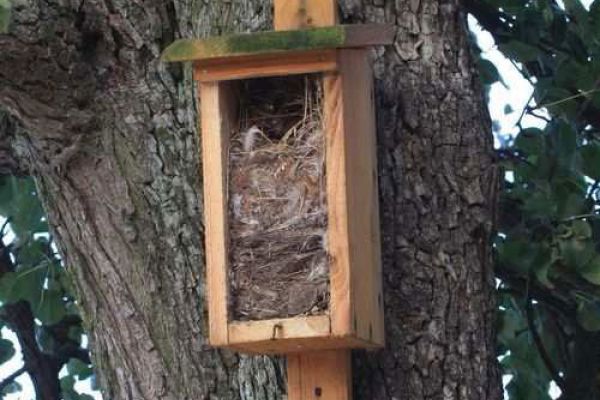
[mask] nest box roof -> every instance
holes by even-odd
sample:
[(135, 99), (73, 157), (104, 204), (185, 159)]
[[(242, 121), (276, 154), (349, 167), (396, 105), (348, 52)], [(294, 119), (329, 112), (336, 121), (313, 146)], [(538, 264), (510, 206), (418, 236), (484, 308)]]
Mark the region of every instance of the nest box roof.
[(289, 53), (316, 50), (363, 47), (375, 45), (385, 45), (393, 43), (396, 28), (392, 25), (368, 24), (370, 25), (341, 25), (301, 30), (279, 31), (272, 31), (221, 36), (204, 39), (181, 39), (170, 45), (162, 54), (162, 60), (169, 62), (197, 61), (257, 55), (264, 55), (276, 53)]

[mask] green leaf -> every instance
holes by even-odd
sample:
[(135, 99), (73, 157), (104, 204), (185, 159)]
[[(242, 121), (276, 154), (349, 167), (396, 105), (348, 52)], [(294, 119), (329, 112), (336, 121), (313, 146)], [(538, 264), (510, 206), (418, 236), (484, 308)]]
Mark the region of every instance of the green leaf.
[(46, 276), (46, 268), (40, 267), (29, 268), (21, 269), (16, 272), (11, 272), (4, 274), (0, 280), (0, 301), (7, 303), (14, 303), (22, 300), (29, 302), (33, 309), (37, 308), (40, 304), (43, 286)]
[(75, 379), (72, 375), (68, 375), (60, 379), (61, 393), (63, 397), (63, 400), (94, 400), (94, 398), (87, 394), (80, 394), (75, 391), (74, 387)]
[(579, 272), (582, 277), (593, 284), (600, 285), (600, 255), (594, 258), (584, 269)]
[(589, 56), (586, 44), (578, 34), (571, 30), (567, 32), (566, 39), (566, 43), (569, 49), (574, 53), (577, 60), (583, 62), (585, 62)]
[(500, 51), (509, 57), (515, 59), (519, 62), (524, 62), (533, 61), (537, 60), (539, 54), (539, 50), (535, 47), (517, 40), (512, 40), (510, 41), (499, 45)]
[(500, 76), (498, 71), (496, 67), (493, 63), (486, 59), (480, 58), (478, 61), (478, 65), (480, 73), (481, 78), (484, 84), (490, 85), (500, 80)]
[(591, 241), (572, 238), (567, 240), (561, 240), (559, 243), (560, 255), (567, 267), (574, 271), (583, 270), (592, 261), (596, 254), (595, 247)]
[(587, 176), (594, 180), (600, 180), (600, 145), (597, 143), (592, 143), (582, 147), (580, 152), (581, 160), (581, 171)]
[(592, 332), (596, 332), (600, 331), (600, 303), (596, 302), (590, 302), (587, 301), (580, 303), (577, 313), (577, 320), (582, 327), (586, 330)]
[(2, 364), (10, 360), (15, 354), (15, 349), (13, 344), (12, 341), (2, 338), (0, 340), (0, 364)]
[(40, 306), (34, 309), (35, 316), (45, 324), (52, 325), (58, 323), (66, 315), (65, 306), (62, 297), (62, 292), (55, 290), (44, 290)]
[(515, 140), (515, 147), (520, 150), (530, 155), (536, 155), (540, 154), (544, 151), (545, 147), (545, 139), (543, 131), (537, 128), (528, 128), (521, 131)]
[(34, 310), (40, 305), (44, 282), (47, 274), (47, 269), (43, 266), (35, 267), (17, 271), (15, 282), (12, 289), (13, 301), (17, 301), (21, 300), (28, 301)]
[(42, 262), (46, 262), (45, 256), (48, 243), (45, 238), (41, 238), (36, 240), (29, 240), (18, 248), (16, 260), (17, 264), (23, 267), (34, 267), (38, 265)]
[(557, 135), (558, 133), (558, 149), (559, 157), (564, 161), (570, 165), (577, 148), (577, 135), (575, 131), (572, 127), (565, 123), (561, 123), (558, 128)]
[(47, 223), (43, 221), (44, 213), (40, 200), (37, 195), (35, 183), (33, 179), (29, 178), (4, 177), (0, 179), (0, 215), (6, 216), (11, 218), (10, 226), (19, 240), (23, 241), (29, 238), (31, 234), (38, 232), (48, 232), (48, 228)]
[(552, 252), (551, 248), (547, 245), (540, 245), (535, 258), (533, 259), (532, 264), (532, 268), (539, 282), (545, 286), (552, 289), (554, 286), (549, 278), (549, 274), (554, 261)]
[(580, 0), (563, 0), (566, 10), (571, 16), (575, 18), (577, 23), (582, 24), (586, 19), (587, 21), (587, 16), (588, 12), (582, 4)]
[(84, 380), (92, 376), (93, 372), (91, 365), (86, 364), (79, 359), (71, 358), (67, 364), (67, 370), (70, 375), (77, 376), (79, 380)]
[(75, 379), (72, 375), (68, 375), (61, 378), (60, 381), (61, 393), (64, 400), (78, 400), (78, 394), (74, 389)]
[(81, 343), (83, 333), (83, 328), (79, 325), (74, 325), (69, 328), (68, 334), (68, 338), (73, 341), (80, 345)]
[(526, 273), (530, 270), (532, 255), (531, 249), (529, 246), (530, 243), (524, 238), (509, 237), (508, 239), (498, 245), (497, 248), (500, 264), (505, 266), (505, 267), (522, 273)]
[(573, 222), (572, 229), (575, 238), (580, 240), (585, 239), (591, 238), (592, 234), (592, 230), (590, 225), (587, 221), (581, 220), (577, 220)]
[(16, 393), (22, 391), (22, 387), (18, 382), (14, 381), (7, 385), (3, 388), (1, 393), (0, 394), (5, 395)]
[(600, 2), (596, 0), (591, 4), (589, 14), (589, 18), (591, 30), (591, 34), (598, 40), (600, 40)]

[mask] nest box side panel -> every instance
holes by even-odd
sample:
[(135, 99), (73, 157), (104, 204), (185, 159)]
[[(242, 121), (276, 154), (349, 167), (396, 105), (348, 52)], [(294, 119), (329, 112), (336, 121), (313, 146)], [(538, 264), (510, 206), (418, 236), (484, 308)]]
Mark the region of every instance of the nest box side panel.
[(229, 133), (233, 129), (236, 118), (236, 102), (229, 84), (225, 83), (212, 82), (199, 84), (199, 90), (201, 109), (201, 130), (203, 165), (205, 230), (206, 246), (206, 266), (208, 294), (209, 336), (210, 344), (214, 346), (228, 345), (228, 283), (227, 266), (228, 262), (227, 191), (227, 160), (229, 137)]
[(375, 105), (372, 68), (368, 50), (345, 49), (339, 51), (339, 60), (345, 96), (344, 111), (346, 126), (345, 132), (347, 157), (350, 162), (346, 164), (348, 199), (349, 227), (353, 306), (354, 314), (354, 327), (357, 337), (378, 345), (384, 346), (384, 317), (381, 275), (381, 256), (376, 137)]
[(348, 223), (346, 168), (347, 158), (345, 141), (344, 98), (341, 74), (337, 73), (325, 74), (323, 79), (324, 97), (324, 120), (326, 155), (328, 218), (328, 244), (330, 259), (330, 314), (333, 334), (342, 337), (352, 336), (354, 332), (352, 328), (351, 280)]
[(327, 138), (327, 157), (330, 234), (329, 243), (332, 258), (331, 271), (331, 304), (332, 334), (340, 336), (351, 336), (377, 346), (384, 345), (383, 303), (381, 277), (380, 243), (376, 155), (376, 130), (372, 72), (367, 49), (352, 49), (338, 51), (338, 73), (326, 75), (324, 83)]

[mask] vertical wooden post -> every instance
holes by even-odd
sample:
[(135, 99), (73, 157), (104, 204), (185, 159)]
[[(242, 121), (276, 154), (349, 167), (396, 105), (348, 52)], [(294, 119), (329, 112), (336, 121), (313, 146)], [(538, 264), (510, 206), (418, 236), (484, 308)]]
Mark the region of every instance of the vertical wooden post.
[[(351, 351), (347, 349), (342, 350), (320, 351), (292, 354), (287, 357), (288, 389), (288, 400), (352, 400)], [(338, 23), (337, 0), (275, 0), (275, 9), (274, 24), (276, 30), (289, 30), (313, 27), (331, 26)]]
[(335, 25), (338, 23), (338, 12), (336, 0), (275, 0), (274, 19), (274, 24), (275, 30), (290, 30), (314, 27), (319, 27)]
[(351, 355), (349, 350), (333, 350), (331, 351), (309, 352), (288, 355), (287, 361), (288, 365), (288, 400), (351, 400), (352, 396), (351, 363)]

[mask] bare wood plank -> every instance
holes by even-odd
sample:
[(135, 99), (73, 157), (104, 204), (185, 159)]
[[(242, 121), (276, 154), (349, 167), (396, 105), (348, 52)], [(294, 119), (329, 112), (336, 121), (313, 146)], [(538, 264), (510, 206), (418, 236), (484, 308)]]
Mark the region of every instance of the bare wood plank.
[(284, 340), (272, 340), (238, 344), (231, 344), (225, 347), (235, 351), (250, 354), (291, 354), (308, 351), (346, 349), (376, 349), (380, 347), (366, 341), (351, 337), (336, 337), (330, 336), (328, 337), (288, 339)]
[(349, 350), (312, 352), (289, 355), (287, 359), (288, 383), (288, 400), (350, 400), (352, 396), (351, 358)]
[(233, 322), (229, 324), (229, 344), (258, 342), (265, 341), (284, 341), (288, 339), (324, 337), (329, 336), (330, 330), (330, 321), (328, 316), (299, 317), (284, 319), (275, 319), (258, 321), (240, 322)]
[(346, 160), (345, 170), (346, 178), (349, 247), (351, 264), (351, 290), (354, 333), (360, 338), (380, 345), (384, 345), (384, 322), (381, 269), (379, 211), (376, 146), (376, 129), (373, 78), (368, 52), (364, 49), (347, 49), (339, 51), (340, 74), (342, 78), (344, 136)]
[(337, 0), (275, 0), (274, 9), (274, 25), (276, 30), (283, 30), (300, 29), (310, 27), (318, 27), (329, 26), (338, 24), (339, 16), (338, 18), (337, 4)]
[(203, 82), (244, 79), (262, 77), (269, 77), (332, 71), (337, 70), (337, 54), (335, 50), (323, 50), (319, 51), (292, 53), (285, 56), (271, 54), (255, 56), (248, 56), (232, 59), (218, 59), (195, 62), (195, 79)]
[(228, 256), (227, 211), (227, 161), (229, 136), (235, 116), (234, 108), (236, 103), (232, 98), (229, 84), (212, 83), (199, 83), (199, 90), (201, 109), (201, 129), (204, 187), (204, 208), (205, 226), (208, 299), (209, 327), (209, 342), (216, 346), (228, 344), (228, 312), (227, 305), (228, 291), (227, 270)]
[(331, 255), (331, 306), (332, 334), (340, 336), (353, 336), (380, 346), (384, 344), (383, 304), (381, 277), (378, 198), (376, 156), (376, 134), (372, 76), (367, 49), (339, 50), (339, 73), (326, 74), (324, 81), (327, 167), (327, 192), (329, 208), (329, 251)]
[(352, 314), (350, 255), (349, 249), (350, 243), (348, 235), (348, 222), (346, 170), (347, 156), (345, 149), (344, 99), (342, 89), (342, 76), (338, 73), (324, 75), (323, 85), (324, 91), (324, 130), (326, 134), (325, 144), (326, 148), (326, 188), (328, 207), (328, 249), (330, 257), (330, 309), (332, 334), (339, 336), (353, 335)]
[(259, 32), (213, 37), (204, 40), (196, 39), (185, 39), (179, 40), (170, 45), (162, 54), (162, 60), (169, 62), (195, 61), (225, 58), (232, 58), (244, 56), (277, 53), (283, 56), (287, 53), (316, 50), (362, 47), (376, 45), (385, 45), (393, 43), (396, 29), (394, 25), (372, 24), (370, 25), (341, 25), (300, 30)]

